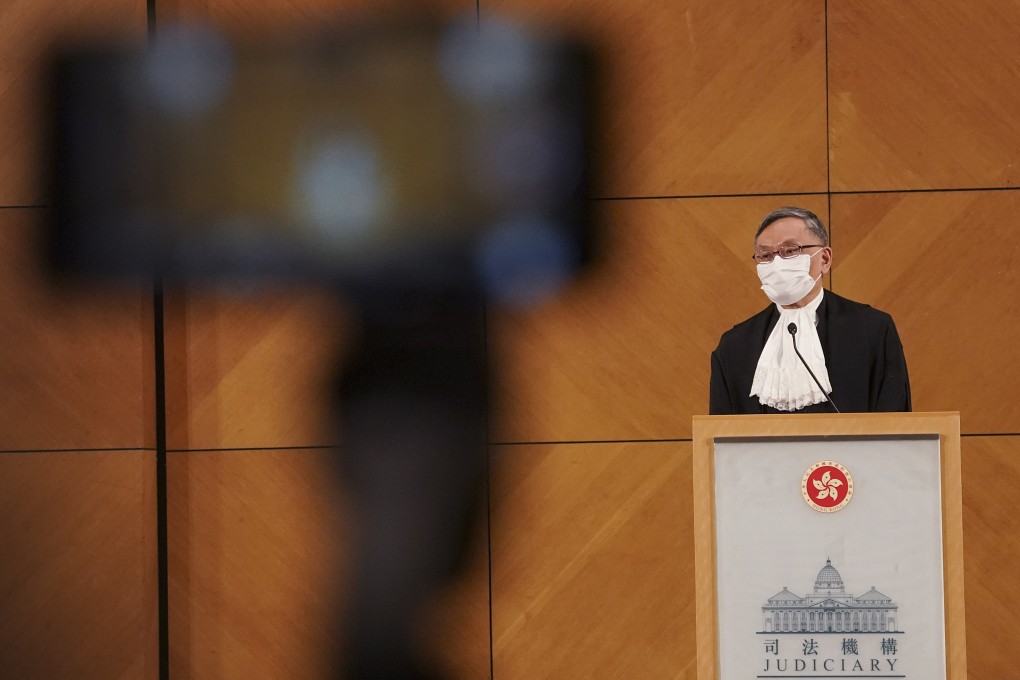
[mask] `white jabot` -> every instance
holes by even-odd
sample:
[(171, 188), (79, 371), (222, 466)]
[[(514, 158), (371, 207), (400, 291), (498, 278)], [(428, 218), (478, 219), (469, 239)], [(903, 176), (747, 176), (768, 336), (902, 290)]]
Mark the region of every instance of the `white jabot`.
[(825, 397), (795, 353), (792, 338), (787, 329), (791, 322), (797, 325), (797, 348), (828, 394), (832, 391), (822, 349), (817, 331), (817, 310), (825, 293), (823, 289), (816, 298), (802, 308), (786, 309), (778, 305), (780, 317), (769, 337), (759, 358), (752, 385), (750, 396), (758, 395), (760, 403), (782, 411), (795, 411), (810, 405), (826, 401)]

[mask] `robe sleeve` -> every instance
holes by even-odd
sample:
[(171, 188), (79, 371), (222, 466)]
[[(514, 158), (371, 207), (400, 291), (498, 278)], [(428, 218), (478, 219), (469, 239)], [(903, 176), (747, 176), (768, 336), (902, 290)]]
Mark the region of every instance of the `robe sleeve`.
[(709, 415), (731, 415), (737, 413), (737, 405), (727, 380), (722, 358), (718, 349), (711, 354), (710, 400), (709, 409)]
[(878, 412), (910, 412), (912, 408), (909, 380), (903, 348), (895, 326), (890, 316), (885, 327), (882, 340), (883, 346), (882, 355), (884, 359), (877, 397), (872, 410)]

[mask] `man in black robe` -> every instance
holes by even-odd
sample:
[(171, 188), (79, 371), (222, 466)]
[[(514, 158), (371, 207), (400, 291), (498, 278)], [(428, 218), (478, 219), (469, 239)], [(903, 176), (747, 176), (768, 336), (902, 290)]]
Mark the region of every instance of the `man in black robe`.
[[(822, 277), (831, 267), (831, 250), (827, 232), (818, 217), (802, 208), (782, 208), (766, 215), (755, 236), (755, 256), (765, 292), (775, 303), (724, 333), (711, 357), (710, 414), (736, 414), (798, 412), (834, 412), (834, 403), (841, 412), (911, 411), (911, 401), (908, 375), (903, 349), (892, 318), (886, 313), (822, 290)], [(771, 357), (765, 350), (782, 315), (809, 305), (814, 306), (815, 328), (811, 329), (801, 322), (796, 341), (802, 344), (816, 330), (820, 354), (812, 368), (827, 375), (826, 388), (815, 393), (815, 402), (799, 407), (775, 408), (762, 394), (761, 381), (756, 380)], [(799, 260), (796, 274), (777, 274), (778, 279), (770, 279), (769, 268), (782, 269)], [(802, 364), (803, 374), (792, 376), (795, 381), (813, 380)], [(793, 336), (773, 339), (791, 348)]]

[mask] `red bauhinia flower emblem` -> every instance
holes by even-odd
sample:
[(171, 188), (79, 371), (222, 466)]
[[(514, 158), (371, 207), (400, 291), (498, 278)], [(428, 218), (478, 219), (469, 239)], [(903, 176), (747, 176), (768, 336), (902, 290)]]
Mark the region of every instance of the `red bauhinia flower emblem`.
[(854, 493), (853, 479), (849, 471), (839, 463), (832, 461), (821, 461), (809, 467), (802, 478), (801, 489), (803, 497), (810, 507), (821, 512), (834, 512), (844, 508)]
[(844, 482), (840, 479), (832, 477), (832, 470), (826, 470), (819, 480), (812, 477), (811, 481), (815, 488), (819, 490), (815, 498), (821, 500), (828, 498), (838, 501), (839, 493), (839, 487), (844, 486)]

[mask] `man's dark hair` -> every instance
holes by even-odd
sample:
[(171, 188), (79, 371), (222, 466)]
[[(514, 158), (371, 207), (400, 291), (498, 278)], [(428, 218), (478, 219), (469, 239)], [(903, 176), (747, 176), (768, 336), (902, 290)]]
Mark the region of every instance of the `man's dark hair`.
[(770, 212), (761, 222), (755, 234), (754, 240), (756, 244), (759, 236), (769, 225), (780, 219), (790, 217), (802, 219), (809, 230), (819, 238), (822, 245), (829, 246), (830, 242), (828, 233), (822, 221), (812, 212), (806, 209), (792, 206), (786, 206)]

